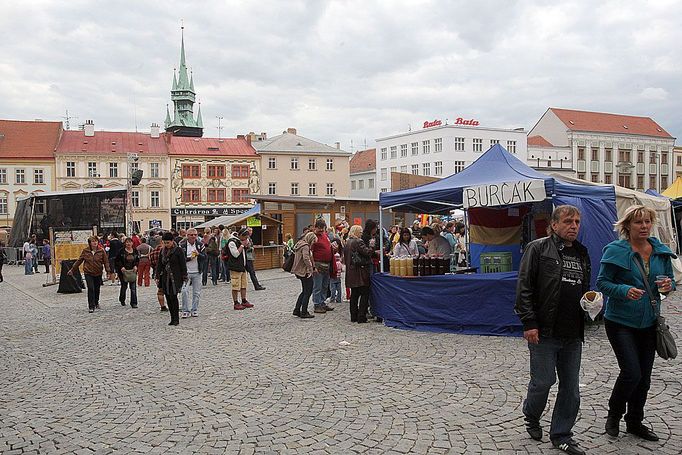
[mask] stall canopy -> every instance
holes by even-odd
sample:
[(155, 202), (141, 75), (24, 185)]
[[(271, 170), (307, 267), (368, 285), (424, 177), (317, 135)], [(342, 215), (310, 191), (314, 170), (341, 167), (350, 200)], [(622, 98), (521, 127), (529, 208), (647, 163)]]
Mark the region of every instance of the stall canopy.
[(246, 220), (251, 217), (255, 216), (260, 215), (261, 208), (260, 204), (256, 204), (254, 207), (245, 212), (241, 214), (228, 216), (224, 216), (218, 217), (203, 223), (194, 226), (195, 229), (204, 228), (217, 226), (221, 225), (226, 226), (231, 226), (242, 222)]
[(682, 197), (682, 177), (677, 177), (675, 181), (665, 190), (660, 194), (671, 199), (677, 199)]

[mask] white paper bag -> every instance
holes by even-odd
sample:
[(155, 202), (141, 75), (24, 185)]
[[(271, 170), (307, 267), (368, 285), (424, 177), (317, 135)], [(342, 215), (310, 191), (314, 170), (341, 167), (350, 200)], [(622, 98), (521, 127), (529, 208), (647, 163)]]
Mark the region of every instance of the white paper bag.
[(580, 300), (580, 304), (583, 310), (587, 312), (591, 319), (594, 320), (600, 312), (603, 307), (603, 295), (601, 292), (591, 291), (587, 291)]

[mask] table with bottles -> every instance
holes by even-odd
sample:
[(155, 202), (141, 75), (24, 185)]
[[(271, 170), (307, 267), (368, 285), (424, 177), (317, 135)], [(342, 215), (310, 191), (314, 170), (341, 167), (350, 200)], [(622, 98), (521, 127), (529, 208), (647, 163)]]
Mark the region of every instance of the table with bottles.
[(477, 267), (451, 267), (452, 260), (450, 256), (436, 255), (423, 255), (418, 258), (410, 257), (412, 256), (390, 257), (389, 274), (394, 276), (409, 277), (417, 277), (439, 275), (469, 273), (473, 273), (477, 271)]

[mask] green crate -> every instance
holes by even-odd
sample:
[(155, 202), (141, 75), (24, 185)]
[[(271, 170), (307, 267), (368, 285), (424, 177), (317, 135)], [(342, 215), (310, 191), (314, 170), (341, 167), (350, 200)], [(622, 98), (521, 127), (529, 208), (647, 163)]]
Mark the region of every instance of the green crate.
[(484, 253), (480, 255), (480, 273), (508, 272), (512, 271), (512, 252), (493, 252), (491, 253)]

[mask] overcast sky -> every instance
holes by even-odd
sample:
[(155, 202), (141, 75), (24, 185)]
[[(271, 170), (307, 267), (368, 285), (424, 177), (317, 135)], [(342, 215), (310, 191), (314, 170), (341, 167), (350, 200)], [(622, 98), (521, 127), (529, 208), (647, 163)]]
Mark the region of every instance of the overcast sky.
[(481, 1), (314, 1), (165, 1), (3, 0), (0, 17), (0, 118), (61, 120), (68, 108), (73, 127), (91, 118), (97, 130), (133, 130), (148, 131), (151, 122), (163, 124), (174, 68), (180, 64), (180, 22), (184, 20), (187, 63), (193, 69), (196, 94), (201, 104), (206, 137), (218, 136), (216, 116), (223, 116), (223, 137), (254, 131), (274, 135), (294, 126), (301, 135), (329, 144), (339, 140), (346, 151), (374, 145), (374, 139), (420, 127), (426, 119), (477, 118), (482, 126), (531, 128), (548, 106), (650, 116), (675, 137), (682, 137), (682, 9), (679, 1)]

